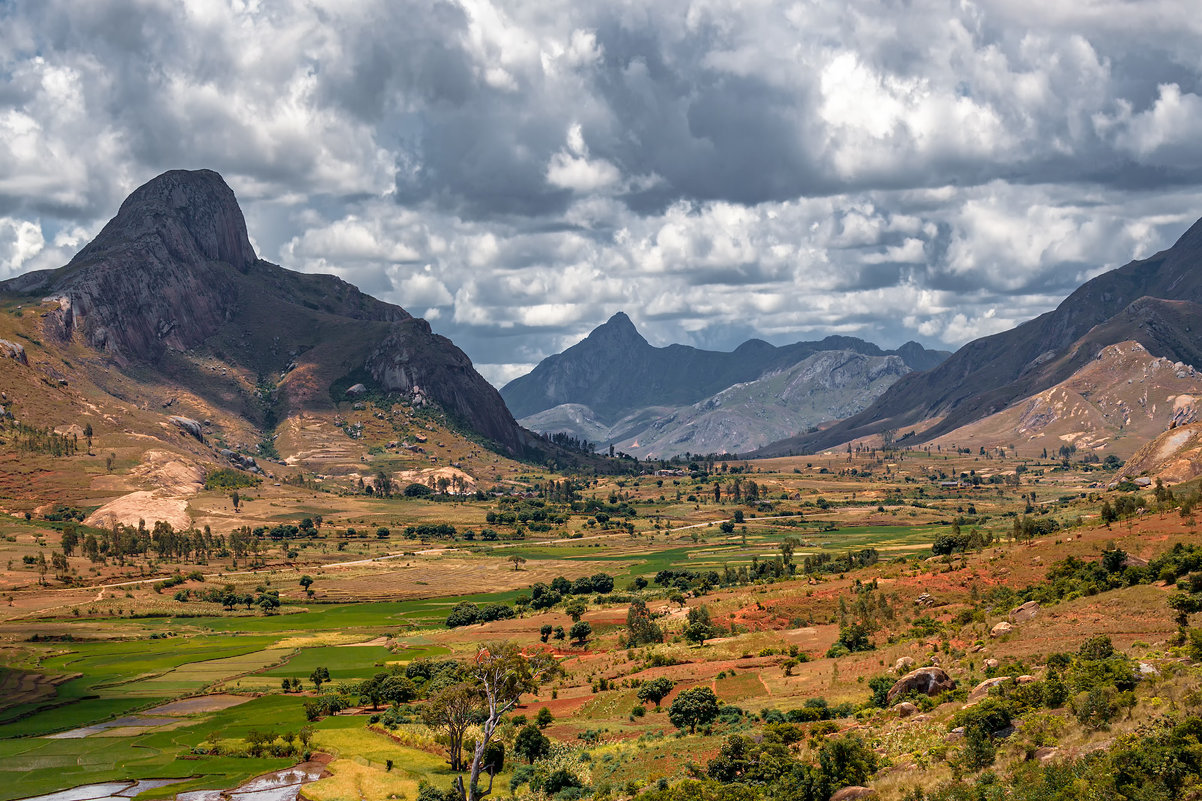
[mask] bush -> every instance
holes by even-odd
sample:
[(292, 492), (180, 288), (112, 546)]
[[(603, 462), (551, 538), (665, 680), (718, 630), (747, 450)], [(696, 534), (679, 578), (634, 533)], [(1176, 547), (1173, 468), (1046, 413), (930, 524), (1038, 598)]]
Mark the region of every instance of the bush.
[(241, 471), (229, 468), (220, 468), (210, 472), (206, 477), (204, 486), (206, 490), (227, 491), (251, 487), (256, 487), (260, 485), (261, 479)]

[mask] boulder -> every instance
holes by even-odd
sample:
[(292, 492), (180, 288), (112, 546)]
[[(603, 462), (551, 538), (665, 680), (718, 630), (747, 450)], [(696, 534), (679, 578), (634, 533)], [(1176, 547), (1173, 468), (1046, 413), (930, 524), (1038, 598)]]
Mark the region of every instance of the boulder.
[(204, 442), (202, 423), (193, 419), (177, 415), (169, 417), (169, 421), (173, 423), (183, 431), (200, 441)]
[(1028, 621), (1035, 618), (1038, 614), (1041, 608), (1039, 603), (1035, 601), (1029, 601), (1010, 611), (1008, 618), (1010, 623), (1018, 623)]
[(3, 339), (0, 339), (0, 357), (9, 358), (13, 359), (23, 365), (28, 365), (26, 353), (22, 344)]
[(857, 801), (861, 799), (871, 798), (876, 796), (876, 792), (871, 788), (860, 786), (848, 786), (837, 791), (831, 796), (830, 801)]
[(910, 702), (902, 702), (894, 708), (900, 718), (904, 718), (912, 716), (918, 712), (918, 707), (914, 704)]
[(969, 694), (968, 701), (973, 702), (978, 701), (987, 696), (992, 688), (997, 686), (1009, 680), (1012, 677), (1006, 676), (987, 679), (978, 684)]
[(1012, 632), (1014, 627), (1010, 623), (1003, 621), (995, 625), (990, 632), (990, 636), (994, 638), (1000, 637), (1008, 634)]
[(367, 392), (367, 389), (365, 385), (361, 383), (357, 383), (346, 389), (346, 396), (356, 396), (361, 395)]
[(1016, 679), (1017, 683), (1022, 684), (1028, 684), (1036, 681), (1036, 677), (1031, 675), (1024, 674), (1017, 677)]
[(897, 681), (887, 694), (887, 703), (891, 706), (896, 698), (903, 696), (911, 692), (919, 692), (929, 696), (933, 696), (955, 689), (956, 684), (941, 667), (925, 667), (911, 671)]
[(1158, 669), (1153, 665), (1147, 662), (1140, 662), (1138, 665), (1138, 673), (1140, 677), (1154, 676), (1159, 675)]
[(914, 664), (914, 660), (910, 657), (902, 657), (897, 660), (894, 667), (894, 671), (900, 674), (901, 673), (911, 670)]
[(1053, 759), (1058, 753), (1058, 748), (1047, 746), (1036, 748), (1033, 754), (1033, 758), (1041, 763), (1046, 763)]
[(984, 663), (984, 667), (987, 669), (997, 668), (1000, 664), (998, 660), (994, 658), (987, 658)]

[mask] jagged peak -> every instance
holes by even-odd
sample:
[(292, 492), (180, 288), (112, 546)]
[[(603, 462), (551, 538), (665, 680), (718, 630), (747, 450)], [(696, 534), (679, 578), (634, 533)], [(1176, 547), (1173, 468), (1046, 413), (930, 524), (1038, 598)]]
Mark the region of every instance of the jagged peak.
[(620, 311), (613, 315), (603, 324), (594, 329), (588, 336), (589, 340), (597, 341), (601, 340), (608, 341), (621, 340), (646, 344), (646, 341), (638, 331), (631, 319), (624, 312)]
[(149, 236), (159, 237), (174, 257), (186, 261), (223, 261), (243, 271), (249, 268), (257, 259), (248, 237), (245, 220), (234, 193), (219, 173), (211, 170), (172, 170), (155, 177), (132, 192), (122, 204), (117, 214), (91, 242), (72, 260), (71, 265), (94, 262)]

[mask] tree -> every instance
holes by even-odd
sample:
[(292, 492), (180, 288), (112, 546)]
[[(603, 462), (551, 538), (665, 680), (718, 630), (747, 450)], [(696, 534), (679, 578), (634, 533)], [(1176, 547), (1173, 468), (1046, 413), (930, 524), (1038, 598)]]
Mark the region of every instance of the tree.
[(78, 530), (75, 524), (72, 522), (65, 525), (62, 533), (61, 546), (63, 553), (67, 556), (72, 556), (79, 541)]
[(540, 628), (540, 638), (543, 643), (547, 643), (553, 632), (553, 626), (549, 624), (543, 624)]
[(458, 682), (439, 691), (425, 703), (422, 713), (423, 721), (432, 728), (445, 730), (447, 736), (449, 764), (452, 771), (459, 772), (464, 769), (463, 750), (464, 735), (482, 704), (483, 698), (477, 687), (467, 682)]
[(577, 599), (572, 601), (565, 605), (564, 610), (574, 622), (579, 621), (586, 610), (585, 604), (581, 601)]
[(93, 437), (94, 433), (91, 423), (86, 423), (83, 431), (86, 442), (87, 452), (91, 456)]
[(315, 580), (312, 577), (306, 574), (301, 577), (299, 581), (300, 586), (302, 586), (306, 592), (306, 594), (311, 596), (314, 592), (310, 589)]
[(384, 687), (384, 683), (388, 678), (388, 673), (377, 673), (372, 677), (361, 682), (358, 689), (361, 699), (367, 699), (370, 703), (373, 710), (377, 710), (382, 699)]
[(705, 641), (714, 635), (715, 628), (712, 622), (707, 608), (702, 605), (689, 610), (685, 627), (683, 632), (686, 639), (703, 646)]
[(56, 577), (61, 580), (67, 580), (69, 573), (68, 561), (64, 553), (54, 552), (51, 558), (51, 564), (54, 570)]
[(535, 724), (540, 730), (546, 728), (554, 721), (554, 717), (550, 710), (546, 707), (542, 707), (537, 714), (535, 718)]
[(563, 640), (566, 635), (564, 628), (559, 626), (553, 628), (553, 638), (557, 640)]
[(520, 570), (522, 565), (527, 561), (525, 558), (518, 555), (513, 555), (508, 558), (508, 561), (512, 563), (514, 567), (514, 571), (516, 572)]
[(1190, 616), (1202, 611), (1202, 596), (1190, 591), (1184, 591), (1179, 589), (1171, 594), (1168, 600), (1168, 606), (1176, 612), (1175, 618), (1178, 628), (1177, 638), (1179, 643), (1184, 643), (1188, 635), (1188, 626)]
[(457, 789), (464, 801), (476, 801), (491, 794), (494, 772), (490, 772), (490, 781), (487, 789), (480, 788), (478, 782), (480, 774), (485, 766), (486, 750), (503, 716), (516, 706), (522, 694), (535, 691), (547, 677), (558, 670), (558, 663), (548, 655), (540, 653), (527, 657), (515, 643), (495, 643), (486, 646), (477, 653), (473, 666), (468, 671), (475, 685), (482, 694), (487, 715), (480, 727), (481, 733), (477, 740), (472, 762), (469, 781), (465, 787), (462, 776), (456, 780)]
[(519, 731), (514, 743), (514, 752), (527, 760), (528, 764), (532, 764), (538, 759), (550, 753), (550, 741), (535, 725), (527, 725)]
[(669, 721), (680, 730), (687, 726), (691, 733), (695, 732), (698, 725), (704, 725), (712, 721), (718, 715), (718, 700), (712, 689), (706, 686), (700, 686), (687, 689), (678, 694), (669, 708)]
[(579, 620), (571, 627), (569, 635), (571, 640), (579, 644), (584, 644), (592, 633), (592, 627), (587, 621)]
[(652, 620), (645, 601), (637, 600), (632, 601), (628, 611), (626, 623), (628, 645), (633, 646), (663, 641), (663, 632)]
[(641, 703), (653, 702), (658, 708), (663, 699), (671, 692), (675, 685), (673, 681), (665, 677), (661, 677), (644, 682), (637, 693), (637, 697)]
[(330, 675), (327, 667), (321, 666), (314, 669), (308, 678), (314, 685), (316, 691), (320, 692), (321, 685), (330, 680)]
[(230, 497), (233, 507), (236, 513), (238, 510), (241, 499), (240, 494), (236, 491), (230, 492)]

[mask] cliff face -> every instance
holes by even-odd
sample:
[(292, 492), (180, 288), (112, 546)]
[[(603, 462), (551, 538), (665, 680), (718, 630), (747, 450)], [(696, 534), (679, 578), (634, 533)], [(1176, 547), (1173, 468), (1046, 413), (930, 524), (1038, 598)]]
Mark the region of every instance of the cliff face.
[(205, 351), (226, 362), (264, 376), (285, 374), (301, 365), (328, 390), (282, 393), (299, 404), (329, 403), (328, 386), (349, 373), (370, 374), (376, 389), (411, 394), (418, 391), (515, 456), (532, 440), (515, 422), (495, 389), (476, 373), (465, 353), (403, 309), (371, 297), (336, 277), (296, 273), (257, 258), (249, 241), (244, 217), (232, 190), (215, 171), (176, 171), (166, 172), (134, 191), (99, 235), (62, 268), (29, 274), (0, 283), (0, 292), (34, 295), (58, 302), (42, 321), (46, 335), (62, 342), (77, 340), (108, 355), (116, 365), (167, 369), (172, 352)]

